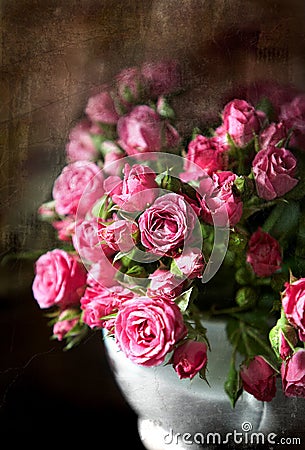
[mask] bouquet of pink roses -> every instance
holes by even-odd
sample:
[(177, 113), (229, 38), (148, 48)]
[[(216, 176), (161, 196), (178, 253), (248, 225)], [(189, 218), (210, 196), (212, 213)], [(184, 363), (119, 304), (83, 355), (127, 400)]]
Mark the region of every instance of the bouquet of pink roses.
[[(164, 62), (126, 69), (119, 74), (112, 85), (89, 98), (83, 117), (70, 133), (66, 148), (67, 163), (53, 184), (52, 200), (39, 207), (40, 218), (51, 222), (57, 233), (58, 245), (36, 260), (33, 293), (41, 309), (47, 309), (54, 338), (65, 342), (66, 350), (81, 342), (88, 332), (102, 330), (114, 338), (120, 350), (134, 363), (143, 366), (171, 365), (180, 378), (192, 378), (197, 375), (207, 381), (206, 372), (213, 343), (209, 341), (209, 329), (202, 325), (202, 318), (225, 317), (227, 321), (227, 335), (232, 348), (232, 358), (224, 388), (234, 406), (243, 389), (261, 401), (271, 401), (276, 392), (276, 378), (281, 377), (285, 396), (305, 397), (305, 204), (305, 95), (298, 95), (287, 101), (263, 97), (255, 105), (244, 99), (234, 98), (219, 111), (219, 122), (194, 129), (192, 136), (183, 136), (177, 128), (171, 100), (182, 88), (177, 64)], [(242, 355), (243, 363), (237, 366), (236, 354)]]

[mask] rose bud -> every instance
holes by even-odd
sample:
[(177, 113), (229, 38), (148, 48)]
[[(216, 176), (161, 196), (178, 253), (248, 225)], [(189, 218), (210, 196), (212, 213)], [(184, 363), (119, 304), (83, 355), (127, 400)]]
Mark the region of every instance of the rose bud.
[(297, 344), (298, 340), (297, 335), (295, 330), (289, 323), (282, 313), (282, 317), (278, 320), (276, 325), (270, 330), (269, 335), (269, 339), (272, 347), (274, 351), (277, 356), (284, 360), (291, 356), (293, 349)]
[(297, 166), (297, 161), (292, 152), (284, 148), (279, 148), (271, 146), (258, 152), (252, 162), (252, 169), (254, 176), (258, 196), (268, 201), (284, 195), (291, 190), (297, 185), (298, 181), (295, 177)]
[(263, 357), (259, 356), (255, 356), (249, 363), (250, 364), (243, 363), (240, 370), (240, 374), (244, 390), (254, 396), (257, 400), (269, 402), (275, 397), (276, 391), (276, 373), (274, 369), (267, 363)]
[(89, 98), (85, 111), (87, 115), (92, 122), (99, 122), (109, 124), (116, 124), (119, 118), (119, 116), (115, 108), (114, 102), (109, 92), (105, 91), (100, 93)]
[(207, 345), (203, 342), (188, 340), (187, 341), (175, 348), (172, 359), (173, 366), (178, 375), (180, 379), (188, 378), (192, 379), (199, 372), (206, 367), (207, 361)]
[(117, 93), (119, 98), (123, 105), (127, 107), (133, 103), (139, 102), (143, 95), (144, 84), (144, 80), (142, 75), (140, 69), (136, 67), (130, 67), (123, 70), (116, 76), (117, 89)]
[(278, 146), (278, 144), (283, 142), (287, 139), (288, 133), (287, 129), (283, 122), (279, 122), (277, 123), (272, 123), (261, 132), (259, 136), (259, 144), (261, 149), (266, 149), (269, 147)]
[(300, 397), (305, 398), (305, 349), (300, 349), (294, 353), (292, 357), (282, 363), (281, 369), (282, 385), (285, 396), (290, 397)]
[(98, 155), (98, 151), (95, 146), (93, 140), (91, 136), (91, 122), (87, 120), (82, 120), (70, 131), (69, 136), (69, 140), (66, 146), (66, 151), (67, 159), (69, 163), (74, 162), (80, 160), (85, 160), (89, 161), (97, 159)]
[(160, 62), (152, 62), (144, 63), (141, 69), (142, 74), (147, 92), (150, 97), (157, 97), (163, 95), (167, 95), (180, 89), (181, 85), (181, 70), (179, 64), (175, 61), (162, 61)]
[[(79, 321), (79, 314), (77, 314), (77, 311), (69, 310), (69, 309), (61, 312), (56, 323), (54, 324), (53, 329), (53, 335), (57, 340), (62, 341), (66, 336), (75, 326)], [(74, 312), (75, 314), (72, 313)]]
[(101, 223), (99, 225), (98, 234), (101, 240), (105, 242), (108, 247), (115, 251), (127, 252), (131, 250), (135, 245), (138, 233), (138, 228), (136, 223), (123, 219), (121, 220), (116, 220), (109, 225)]
[(305, 343), (305, 278), (301, 278), (293, 282), (285, 284), (285, 289), (282, 295), (282, 305), (285, 313), (288, 320), (293, 326), (297, 328), (299, 337)]
[(255, 232), (253, 233), (249, 240), (248, 245), (246, 260), (251, 266), (255, 274), (260, 277), (266, 277), (271, 275), (275, 272), (280, 269), (282, 263), (281, 250), (280, 246), (277, 240), (273, 238), (270, 234), (265, 232), (260, 228)]
[(254, 134), (259, 132), (266, 117), (264, 112), (257, 110), (250, 104), (244, 100), (234, 99), (225, 106), (223, 112), (223, 127), (222, 132), (228, 133), (236, 145), (242, 147), (246, 145), (254, 138)]

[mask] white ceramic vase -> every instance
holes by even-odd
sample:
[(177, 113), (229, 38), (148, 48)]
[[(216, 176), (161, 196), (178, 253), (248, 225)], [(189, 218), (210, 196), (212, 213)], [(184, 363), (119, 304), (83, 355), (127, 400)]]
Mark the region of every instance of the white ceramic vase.
[(116, 381), (123, 395), (138, 416), (138, 431), (143, 444), (149, 450), (215, 449), (220, 448), (235, 449), (258, 448), (272, 448), (290, 438), (300, 439), (294, 443), (302, 442), (301, 433), (305, 425), (305, 400), (295, 398), (284, 398), (279, 380), (276, 397), (270, 402), (260, 402), (244, 391), (233, 410), (224, 389), (224, 384), (227, 374), (232, 350), (228, 342), (224, 321), (202, 323), (208, 330), (209, 340), (212, 348), (208, 355), (208, 369), (207, 376), (210, 386), (197, 376), (192, 380), (186, 379), (180, 380), (171, 365), (148, 368), (138, 366), (126, 358), (123, 352), (119, 351), (113, 338), (105, 337), (106, 353)]

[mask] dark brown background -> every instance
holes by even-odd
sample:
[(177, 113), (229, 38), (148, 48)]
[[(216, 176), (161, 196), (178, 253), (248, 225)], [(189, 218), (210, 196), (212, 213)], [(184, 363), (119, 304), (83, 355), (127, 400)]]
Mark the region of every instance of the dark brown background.
[[(50, 199), (52, 184), (64, 164), (64, 148), (69, 130), (78, 120), (89, 96), (103, 83), (110, 82), (114, 74), (126, 67), (162, 57), (174, 57), (180, 61), (188, 88), (176, 105), (180, 132), (190, 131), (195, 124), (201, 124), (221, 106), (227, 95), (239, 86), (261, 80), (289, 83), (302, 90), (305, 85), (305, 16), (303, 0), (278, 1), (224, 0), (151, 0), (139, 1), (93, 0), (81, 1), (17, 0), (1, 2), (0, 64), (1, 68), (0, 99), (0, 209), (1, 256), (40, 248), (49, 249), (54, 245), (54, 234), (49, 226), (38, 221), (36, 211), (41, 203)], [(63, 354), (60, 344), (49, 340), (50, 333), (44, 317), (32, 297), (33, 262), (12, 260), (0, 267), (0, 333), (0, 413), (0, 437), (7, 429), (11, 439), (19, 437), (31, 444), (40, 430), (52, 440), (59, 430), (65, 430), (67, 442), (76, 442), (80, 435), (91, 437), (91, 445), (126, 444), (141, 448), (136, 429), (136, 417), (124, 400), (113, 380), (99, 335), (95, 335), (75, 350)], [(116, 433), (112, 439), (111, 434), (124, 427), (125, 433)]]

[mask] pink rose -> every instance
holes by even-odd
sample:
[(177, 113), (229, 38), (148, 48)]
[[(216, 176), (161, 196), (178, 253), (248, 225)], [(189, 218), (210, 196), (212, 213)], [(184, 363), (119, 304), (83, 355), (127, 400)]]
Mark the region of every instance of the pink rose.
[(292, 357), (282, 363), (281, 369), (282, 385), (285, 396), (290, 397), (298, 397), (305, 398), (305, 349), (300, 349), (292, 355)]
[(248, 365), (244, 364), (241, 367), (240, 374), (244, 390), (254, 396), (257, 400), (269, 402), (275, 397), (276, 391), (276, 373), (274, 369), (267, 363), (263, 357), (259, 356), (255, 356)]
[(127, 220), (121, 219), (123, 220), (116, 220), (109, 225), (100, 223), (99, 228), (98, 234), (100, 239), (106, 243), (108, 247), (109, 247), (116, 252), (120, 251), (123, 252), (127, 252), (131, 250), (135, 245), (138, 231), (138, 227), (136, 223)]
[(246, 260), (251, 266), (256, 275), (260, 277), (266, 277), (271, 275), (275, 272), (280, 269), (282, 263), (281, 248), (277, 240), (272, 237), (272, 236), (260, 228), (252, 234), (249, 240), (248, 245)]
[(66, 241), (70, 241), (74, 234), (75, 230), (75, 219), (70, 216), (64, 219), (60, 220), (57, 220), (52, 222), (52, 226), (57, 230), (57, 235), (59, 240)]
[(49, 308), (55, 305), (64, 308), (78, 303), (84, 289), (86, 282), (87, 273), (84, 267), (79, 261), (77, 257), (59, 249), (55, 249), (46, 253), (39, 257), (35, 264), (35, 276), (32, 287), (34, 297), (41, 308)]
[(181, 294), (183, 289), (183, 282), (174, 275), (168, 270), (157, 269), (149, 276), (150, 282), (149, 286), (147, 290), (147, 296), (154, 298), (162, 298), (168, 300), (173, 300)]
[(216, 226), (226, 226), (228, 220), (231, 227), (237, 224), (241, 218), (243, 210), (243, 203), (240, 197), (233, 192), (233, 185), (237, 175), (229, 171), (224, 171), (222, 172), (213, 173), (212, 179), (204, 179), (200, 182), (199, 191), (200, 192), (199, 199), (202, 209), (202, 219), (209, 224), (215, 223)]
[(130, 113), (120, 118), (117, 125), (117, 130), (119, 138), (118, 141), (119, 145), (124, 149), (130, 157), (139, 153), (154, 152), (160, 151), (163, 145), (163, 137), (164, 123), (159, 115), (150, 107), (146, 105), (140, 105), (135, 107), (134, 107)]
[(196, 374), (206, 366), (207, 362), (207, 345), (203, 342), (188, 340), (180, 345), (176, 347), (174, 351), (172, 360), (174, 368), (178, 375), (180, 379), (188, 378), (192, 379)]
[(82, 220), (78, 221), (75, 227), (75, 232), (72, 238), (72, 241), (75, 249), (79, 254), (81, 258), (90, 263), (97, 263), (102, 259), (104, 255), (108, 256), (113, 254), (114, 252), (110, 247), (105, 244), (101, 243), (98, 235), (99, 223), (99, 219), (93, 217), (93, 218), (86, 220)]
[(286, 127), (283, 122), (279, 122), (277, 123), (272, 123), (269, 125), (260, 133), (259, 138), (259, 144), (262, 150), (263, 149), (267, 149), (267, 148), (276, 146), (282, 141), (286, 139), (288, 135), (288, 131)]
[(178, 254), (178, 250), (184, 247), (190, 240), (194, 231), (197, 218), (192, 208), (181, 196), (174, 193), (170, 193), (162, 196), (155, 200), (152, 206), (145, 210), (143, 214), (139, 217), (138, 222), (142, 244), (152, 253), (158, 255), (173, 256)]
[(231, 138), (235, 143), (237, 145), (242, 147), (246, 145), (254, 138), (254, 134), (259, 132), (266, 117), (265, 113), (254, 108), (251, 104), (244, 100), (234, 99), (225, 106), (223, 112), (223, 123), (224, 131), (229, 134)]
[(180, 340), (186, 336), (187, 330), (180, 309), (174, 302), (163, 299), (152, 299), (148, 297), (140, 297), (124, 302), (116, 317), (115, 326), (115, 335), (116, 341), (119, 347), (131, 361), (139, 365), (146, 366), (154, 366), (162, 364), (166, 356), (175, 346)]
[(143, 64), (141, 71), (144, 81), (147, 92), (150, 98), (153, 97), (157, 97), (163, 95), (167, 95), (177, 90), (181, 87), (182, 83), (181, 76), (181, 70), (178, 63), (172, 60), (173, 61), (148, 62)]
[(72, 312), (71, 310), (66, 310), (62, 311), (58, 318), (58, 321), (54, 324), (53, 329), (53, 336), (55, 336), (56, 337), (58, 341), (62, 341), (65, 337), (75, 326), (78, 322), (80, 318), (76, 317), (71, 319), (64, 319), (66, 318), (68, 314)]
[(116, 124), (119, 118), (119, 116), (115, 108), (114, 102), (109, 92), (105, 91), (93, 96), (89, 98), (85, 111), (87, 115), (92, 122), (99, 122), (109, 124)]
[(135, 296), (131, 291), (119, 285), (115, 285), (110, 287), (105, 287), (100, 285), (98, 288), (88, 287), (87, 288), (81, 300), (81, 308), (83, 311), (82, 319), (91, 329), (104, 327), (111, 331), (114, 326), (115, 318), (100, 320), (104, 317), (116, 313), (123, 302), (131, 299)]
[(80, 160), (85, 160), (89, 161), (94, 160), (98, 157), (98, 152), (94, 144), (90, 134), (91, 127), (91, 123), (87, 120), (82, 120), (71, 130), (69, 136), (69, 140), (66, 146), (66, 151), (67, 159), (69, 163), (74, 162)]
[(288, 358), (292, 353), (293, 351), (289, 343), (290, 341), (293, 346), (297, 345), (297, 341), (298, 341), (296, 333), (293, 327), (290, 327), (290, 330), (285, 333), (289, 335), (289, 342), (288, 341), (287, 340), (283, 332), (284, 331), (280, 331), (279, 352), (280, 358), (284, 360)]
[(178, 268), (182, 273), (185, 276), (189, 279), (193, 279), (197, 277), (201, 277), (205, 265), (203, 255), (199, 248), (186, 248), (181, 255), (175, 258), (175, 262)]
[(220, 141), (217, 137), (207, 137), (202, 135), (198, 135), (189, 143), (184, 165), (184, 170), (187, 172), (192, 172), (196, 170), (194, 164), (198, 166), (210, 175), (214, 172), (218, 170), (225, 170), (225, 157), (224, 153), (227, 149)]
[(294, 177), (296, 173), (297, 161), (294, 155), (288, 150), (284, 148), (270, 147), (259, 151), (256, 155), (252, 163), (252, 168), (255, 180), (258, 196), (266, 200), (271, 200), (284, 195), (296, 186), (298, 180)]
[(301, 94), (294, 97), (292, 101), (286, 103), (281, 106), (280, 119), (283, 121), (287, 128), (293, 130), (293, 134), (290, 143), (293, 146), (299, 147), (303, 148), (305, 144), (305, 94)]
[(98, 290), (100, 286), (105, 287), (111, 287), (118, 284), (115, 278), (120, 266), (118, 262), (114, 264), (112, 264), (111, 258), (107, 259), (106, 255), (101, 256), (98, 262), (92, 265), (88, 273), (87, 282), (88, 286), (92, 287), (93, 289)]
[(116, 77), (117, 91), (119, 99), (126, 108), (133, 103), (138, 102), (143, 96), (144, 84), (144, 80), (142, 76), (141, 71), (138, 67), (131, 67), (122, 70)]
[(81, 216), (85, 216), (86, 213), (90, 211), (95, 202), (104, 194), (104, 187), (103, 189), (104, 177), (102, 171), (96, 164), (90, 162), (78, 161), (64, 167), (60, 175), (55, 181), (53, 188), (53, 197), (55, 201), (55, 207), (58, 214), (63, 215), (74, 215), (77, 213)]
[(285, 283), (285, 290), (282, 296), (282, 303), (284, 311), (288, 320), (292, 325), (298, 329), (300, 339), (305, 343), (305, 278), (301, 278), (291, 283)]
[(154, 201), (158, 194), (158, 185), (155, 180), (156, 176), (155, 172), (149, 167), (144, 165), (136, 164), (131, 167), (127, 164), (125, 164), (124, 171), (124, 177), (123, 181), (118, 177), (110, 177), (105, 180), (105, 187), (114, 202), (124, 210), (131, 212), (140, 211), (144, 209)]
[(107, 175), (118, 176), (120, 175), (124, 164), (123, 160), (125, 156), (125, 154), (114, 142), (110, 141), (104, 141), (102, 144), (102, 148), (104, 163), (103, 170)]

